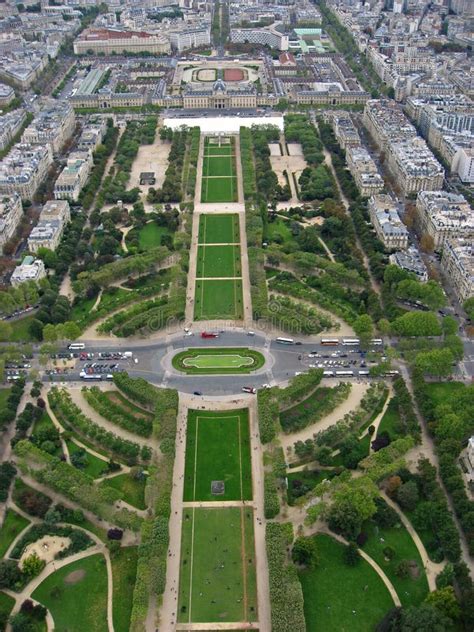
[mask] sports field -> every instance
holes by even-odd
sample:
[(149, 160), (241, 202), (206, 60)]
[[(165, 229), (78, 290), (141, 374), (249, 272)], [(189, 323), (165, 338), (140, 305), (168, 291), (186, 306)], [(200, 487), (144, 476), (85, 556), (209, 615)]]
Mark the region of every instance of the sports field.
[(253, 509), (245, 507), (222, 507), (220, 508), (188, 508), (183, 511), (179, 600), (178, 607), (178, 621), (182, 623), (198, 622), (244, 622), (257, 620), (257, 601), (255, 555), (253, 527)]
[(173, 367), (188, 374), (248, 374), (262, 367), (265, 362), (264, 356), (259, 352), (245, 348), (194, 348), (180, 352), (173, 357), (172, 361)]
[[(228, 411), (207, 411), (189, 410), (186, 438), (186, 460), (185, 464), (184, 501), (207, 501), (252, 500), (252, 492), (250, 442), (249, 419), (247, 409)], [(214, 490), (213, 482), (224, 482), (223, 489)]]
[(243, 318), (242, 280), (219, 280), (207, 279), (196, 281), (194, 317), (197, 320), (210, 320), (225, 319), (238, 320)]
[(233, 139), (227, 138), (218, 139), (210, 138), (205, 138), (204, 148), (201, 189), (201, 202), (214, 202), (218, 203), (227, 202), (233, 202), (238, 200), (234, 144)]
[(239, 219), (237, 214), (202, 214), (200, 217), (198, 244), (236, 244), (240, 242)]
[(240, 246), (236, 245), (198, 245), (196, 278), (201, 278), (205, 277), (209, 278), (226, 277), (241, 277), (241, 259)]

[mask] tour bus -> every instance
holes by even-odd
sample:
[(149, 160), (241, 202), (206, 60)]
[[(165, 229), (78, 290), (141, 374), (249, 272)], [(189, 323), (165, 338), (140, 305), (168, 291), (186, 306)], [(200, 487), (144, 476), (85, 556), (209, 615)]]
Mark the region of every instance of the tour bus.
[(382, 346), (383, 344), (383, 340), (380, 338), (375, 338), (371, 339), (371, 345), (376, 346)]
[(339, 339), (337, 338), (321, 338), (321, 342), (320, 340), (321, 345), (328, 346), (337, 346), (339, 343)]
[(369, 370), (366, 370), (362, 369), (358, 371), (358, 375), (362, 377), (368, 377), (370, 374)]
[(343, 338), (342, 343), (342, 345), (347, 346), (357, 346), (360, 344), (360, 340), (356, 338)]
[(81, 379), (90, 380), (101, 380), (102, 378), (103, 377), (99, 374), (88, 374), (84, 372), (81, 371), (80, 373), (80, 377)]
[(352, 377), (354, 376), (354, 372), (350, 370), (339, 370), (334, 373), (336, 373), (336, 377)]
[(399, 376), (399, 371), (397, 370), (390, 370), (383, 373), (383, 377), (391, 377), (395, 378)]
[(291, 345), (295, 344), (295, 343), (294, 339), (279, 337), (276, 340), (277, 343)]
[(68, 349), (71, 350), (82, 350), (85, 348), (85, 344), (83, 343), (72, 343), (68, 345)]
[(328, 370), (324, 370), (323, 373), (323, 377), (329, 378), (334, 377), (335, 377), (335, 375), (334, 371)]

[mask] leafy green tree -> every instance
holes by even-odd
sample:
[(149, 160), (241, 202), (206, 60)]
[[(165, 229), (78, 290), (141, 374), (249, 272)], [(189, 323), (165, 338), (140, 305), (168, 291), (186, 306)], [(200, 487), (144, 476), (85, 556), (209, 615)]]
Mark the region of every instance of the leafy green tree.
[(445, 632), (450, 626), (450, 620), (439, 610), (433, 606), (428, 604), (423, 604), (418, 607), (412, 606), (406, 609), (402, 609), (399, 632)]
[(9, 589), (13, 588), (16, 583), (20, 580), (21, 576), (21, 572), (18, 566), (17, 562), (7, 559), (2, 559), (0, 562), (0, 588), (5, 588)]
[(444, 377), (451, 374), (454, 357), (452, 351), (447, 348), (442, 348), (424, 352), (420, 352), (416, 357), (415, 364), (416, 368), (421, 370), (426, 375), (430, 375), (438, 377)]
[(356, 335), (360, 340), (361, 346), (363, 349), (367, 349), (373, 336), (374, 332), (374, 328), (373, 323), (371, 317), (367, 314), (362, 314), (353, 322), (353, 328)]
[(314, 568), (317, 566), (319, 559), (316, 541), (314, 537), (298, 537), (295, 542), (292, 549), (292, 559), (296, 564), (310, 568)]
[(409, 511), (413, 511), (418, 503), (419, 498), (419, 494), (417, 486), (414, 481), (407, 481), (398, 488), (397, 493), (397, 499), (402, 508)]
[(344, 562), (349, 566), (356, 566), (360, 561), (360, 554), (357, 545), (352, 542), (344, 547), (343, 556)]
[(453, 586), (447, 586), (432, 592), (426, 597), (425, 602), (426, 603), (434, 607), (447, 617), (453, 621), (458, 620), (461, 614), (460, 606), (455, 594)]
[(5, 321), (0, 321), (0, 342), (5, 342), (10, 340), (13, 332), (13, 328), (12, 328), (11, 324)]
[(38, 555), (34, 552), (22, 561), (22, 570), (25, 575), (31, 578), (36, 577), (42, 571), (45, 566), (45, 561), (40, 559)]
[(471, 321), (474, 321), (474, 297), (471, 297), (464, 302), (463, 307), (468, 317)]

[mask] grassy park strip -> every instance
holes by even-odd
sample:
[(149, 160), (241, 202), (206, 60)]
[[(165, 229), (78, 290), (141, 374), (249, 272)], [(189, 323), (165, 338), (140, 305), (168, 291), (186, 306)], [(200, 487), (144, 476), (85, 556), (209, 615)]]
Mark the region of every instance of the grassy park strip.
[(219, 139), (218, 144), (214, 146), (214, 139), (205, 139), (203, 162), (201, 196), (201, 202), (212, 202), (217, 203), (237, 201), (237, 184), (234, 145), (233, 139)]
[(239, 222), (238, 214), (203, 214), (200, 216), (199, 233), (199, 244), (230, 244), (239, 243), (240, 239)]
[(214, 279), (196, 280), (195, 303), (195, 320), (202, 320), (227, 319), (240, 320), (243, 316), (242, 280), (230, 279), (218, 280)]
[(172, 363), (174, 368), (188, 374), (249, 374), (263, 367), (265, 363), (265, 358), (261, 353), (247, 348), (194, 348), (179, 353), (173, 357)]

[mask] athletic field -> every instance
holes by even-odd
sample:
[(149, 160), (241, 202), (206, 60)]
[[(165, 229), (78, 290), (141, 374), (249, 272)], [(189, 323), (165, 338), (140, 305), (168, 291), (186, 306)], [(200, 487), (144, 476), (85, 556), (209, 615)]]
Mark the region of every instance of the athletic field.
[[(205, 501), (252, 500), (252, 492), (250, 441), (248, 409), (221, 412), (190, 410), (188, 414), (184, 491), (184, 501)], [(223, 489), (214, 489), (216, 481), (223, 483)]]
[(178, 609), (178, 622), (183, 623), (244, 622), (257, 620), (256, 570), (253, 525), (253, 509), (245, 507), (223, 507), (219, 508), (184, 508), (183, 515), (181, 549), (180, 583)]
[(204, 146), (201, 191), (201, 202), (214, 202), (218, 203), (227, 202), (235, 202), (238, 198), (234, 143), (233, 139), (227, 137), (222, 138), (206, 138)]

